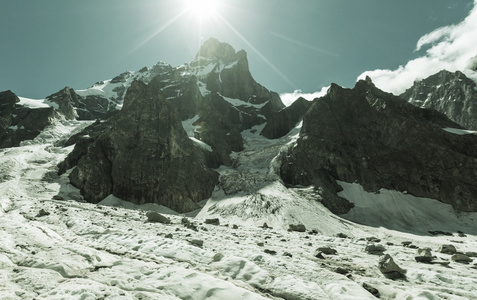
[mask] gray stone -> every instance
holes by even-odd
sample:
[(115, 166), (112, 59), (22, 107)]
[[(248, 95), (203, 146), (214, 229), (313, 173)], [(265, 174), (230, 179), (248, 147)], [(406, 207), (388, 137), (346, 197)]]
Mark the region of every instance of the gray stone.
[(450, 244), (445, 244), (441, 246), (440, 247), (438, 250), (439, 253), (451, 254), (455, 254), (457, 252), (456, 247)]
[(148, 220), (148, 222), (158, 223), (167, 224), (171, 224), (171, 220), (168, 218), (156, 212), (152, 211), (148, 211), (146, 214), (146, 216)]
[(191, 244), (195, 246), (200, 247), (200, 248), (203, 247), (204, 241), (202, 240), (194, 239), (190, 241)]
[(205, 224), (216, 225), (220, 225), (220, 220), (218, 218), (215, 218), (211, 219), (207, 219), (205, 220)]
[(337, 254), (337, 250), (330, 247), (318, 247), (315, 252), (315, 257), (318, 253), (322, 253), (328, 255), (335, 255)]
[(289, 224), (289, 229), (290, 231), (301, 232), (306, 232), (306, 227), (302, 224)]
[(417, 251), (417, 256), (416, 254), (415, 259), (417, 262), (426, 263), (431, 263), (433, 259), (432, 253), (430, 248), (419, 248)]
[(216, 253), (213, 257), (213, 261), (216, 262), (220, 261), (225, 256), (221, 253)]
[(378, 267), (381, 273), (387, 278), (395, 280), (395, 279), (399, 279), (407, 277), (405, 275), (406, 271), (398, 266), (394, 261), (392, 257), (388, 254), (387, 254), (380, 258), (380, 259), (378, 263)]
[(372, 243), (374, 244), (368, 244), (365, 248), (364, 250), (368, 253), (373, 254), (382, 254), (387, 249), (381, 244), (376, 244)]
[(454, 261), (462, 263), (470, 263), (474, 260), (468, 256), (464, 254), (455, 254), (451, 256), (451, 259)]

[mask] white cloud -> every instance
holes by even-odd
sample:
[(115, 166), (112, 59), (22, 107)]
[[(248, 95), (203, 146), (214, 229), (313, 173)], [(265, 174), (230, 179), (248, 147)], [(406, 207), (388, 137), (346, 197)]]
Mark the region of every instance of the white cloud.
[(323, 96), (327, 93), (329, 86), (327, 87), (323, 87), (320, 91), (312, 93), (304, 93), (300, 90), (296, 90), (292, 93), (284, 93), (280, 95), (282, 101), (286, 106), (290, 105), (300, 97), (310, 101)]
[(372, 79), (375, 85), (381, 89), (395, 94), (399, 94), (403, 92), (412, 85), (415, 80), (423, 79), (444, 69), (454, 72), (458, 70), (462, 71), (470, 77), (477, 79), (477, 72), (473, 72), (468, 69), (477, 55), (477, 0), (474, 0), (474, 6), (465, 20), (458, 24), (439, 28), (421, 37), (417, 43), (416, 47), (416, 51), (423, 49), (428, 48), (423, 56), (410, 61), (406, 65), (398, 67), (396, 70), (383, 70), (381, 69), (365, 72), (358, 77), (358, 79), (364, 79), (367, 75)]

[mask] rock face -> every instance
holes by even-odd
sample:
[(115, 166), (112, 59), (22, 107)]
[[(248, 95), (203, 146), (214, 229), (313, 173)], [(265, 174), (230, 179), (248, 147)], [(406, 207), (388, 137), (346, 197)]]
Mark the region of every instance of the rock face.
[(289, 106), (273, 114), (267, 119), (267, 123), (263, 130), (262, 129), (261, 135), (270, 139), (280, 138), (290, 132), (303, 117), (306, 112), (311, 106), (312, 102), (300, 97), (299, 99), (298, 99)]
[(120, 198), (137, 204), (150, 203), (155, 203), (163, 205), (180, 212), (187, 212), (198, 208), (197, 202), (209, 196), (217, 183), (217, 174), (205, 166), (205, 156), (202, 149), (194, 145), (183, 129), (176, 110), (162, 95), (159, 91), (150, 87), (139, 81), (135, 81), (131, 84), (126, 95), (123, 108), (108, 130), (99, 136), (97, 140), (88, 147), (87, 154), (80, 159), (77, 166), (70, 175), (71, 183), (80, 189), (86, 200), (92, 202), (97, 202), (103, 199), (111, 193)]
[(53, 119), (59, 117), (58, 113), (51, 107), (30, 108), (19, 104), (20, 100), (14, 93), (8, 90), (9, 91), (0, 92), (0, 148), (14, 147), (19, 146), (21, 141), (34, 139), (46, 126), (50, 124)]
[(340, 190), (335, 181), (355, 182), (360, 183), (367, 192), (377, 192), (382, 188), (408, 192), (416, 196), (436, 199), (452, 205), (455, 209), (463, 211), (477, 211), (477, 202), (474, 196), (477, 192), (477, 136), (452, 134), (442, 129), (448, 127), (458, 128), (460, 126), (447, 119), (444, 115), (433, 110), (417, 108), (397, 97), (379, 90), (369, 81), (359, 81), (353, 89), (345, 89), (333, 84), (325, 97), (316, 99), (304, 117), (302, 130), (295, 146), (290, 148), (282, 157), (281, 176), (286, 183), (294, 185), (314, 185), (322, 195), (324, 204), (334, 213), (346, 213), (352, 206), (335, 195)]
[(74, 90), (66, 86), (65, 88), (56, 93), (49, 96), (46, 98), (46, 102), (55, 103), (53, 104), (59, 108), (56, 109), (64, 115), (66, 119), (73, 120), (77, 118), (78, 116), (74, 107), (78, 102), (78, 97)]
[(432, 108), (443, 113), (453, 121), (468, 129), (477, 130), (477, 90), (476, 83), (467, 77), (460, 70), (454, 73), (444, 70), (420, 81), (416, 81), (412, 87), (400, 95), (402, 98), (419, 107), (428, 108)]

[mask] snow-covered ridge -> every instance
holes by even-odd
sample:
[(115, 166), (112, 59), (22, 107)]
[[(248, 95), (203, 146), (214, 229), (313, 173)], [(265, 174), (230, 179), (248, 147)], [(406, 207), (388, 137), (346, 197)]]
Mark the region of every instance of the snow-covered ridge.
[(59, 106), (55, 103), (48, 102), (47, 100), (43, 99), (31, 99), (23, 97), (17, 97), (20, 99), (19, 105), (30, 108), (31, 109), (44, 108), (53, 107), (57, 109), (58, 107)]

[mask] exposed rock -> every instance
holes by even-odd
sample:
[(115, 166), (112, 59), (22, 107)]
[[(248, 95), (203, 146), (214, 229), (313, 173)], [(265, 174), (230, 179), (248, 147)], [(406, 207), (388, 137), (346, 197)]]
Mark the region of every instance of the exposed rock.
[(340, 274), (345, 275), (349, 273), (350, 271), (341, 267), (337, 267), (339, 268), (336, 268), (336, 272)]
[(65, 88), (56, 93), (46, 97), (46, 101), (57, 105), (57, 110), (63, 114), (67, 119), (72, 120), (76, 119), (78, 116), (74, 107), (73, 106), (78, 100), (78, 95), (74, 91), (74, 90), (66, 86)]
[(298, 99), (289, 106), (273, 114), (267, 119), (267, 123), (261, 133), (265, 137), (271, 139), (279, 138), (287, 134), (290, 130), (294, 128), (297, 124), (303, 117), (306, 112), (311, 106), (312, 102), (300, 97), (299, 99)]
[(441, 112), (460, 125), (468, 129), (477, 130), (477, 96), (476, 83), (467, 77), (462, 72), (458, 71), (453, 73), (445, 70), (443, 70), (425, 79), (414, 82), (413, 86), (400, 95), (402, 98), (419, 107), (432, 108)]
[(306, 232), (306, 227), (302, 224), (289, 224), (289, 231), (302, 232)]
[(202, 240), (194, 239), (190, 241), (190, 244), (198, 247), (201, 248), (203, 247), (204, 241)]
[(34, 139), (47, 125), (51, 124), (53, 120), (60, 117), (53, 107), (30, 108), (19, 104), (20, 100), (14, 93), (9, 90), (8, 91), (0, 92), (0, 148), (15, 147), (19, 146), (22, 141)]
[(213, 257), (213, 261), (216, 262), (220, 261), (225, 256), (221, 253), (216, 253)]
[(457, 252), (456, 247), (450, 244), (443, 244), (438, 250), (439, 253), (451, 254), (455, 254)]
[(342, 189), (335, 181), (358, 182), (369, 192), (377, 192), (382, 188), (407, 192), (415, 196), (435, 199), (452, 205), (455, 209), (463, 211), (477, 211), (477, 201), (474, 196), (477, 192), (477, 135), (458, 135), (447, 132), (443, 128), (450, 127), (459, 128), (460, 126), (447, 119), (444, 115), (433, 110), (418, 108), (393, 95), (379, 90), (371, 82), (359, 81), (353, 89), (345, 89), (332, 84), (326, 96), (315, 100), (312, 106), (304, 116), (302, 129), (296, 145), (283, 154), (280, 175), (285, 182), (292, 185), (315, 186), (321, 194), (323, 204), (336, 214), (344, 214), (354, 206), (336, 195)]
[(320, 247), (315, 250), (315, 257), (318, 253), (322, 253), (328, 255), (335, 255), (337, 254), (337, 250), (330, 247)]
[(378, 290), (372, 286), (366, 283), (363, 283), (362, 285), (364, 289), (365, 289), (369, 292), (374, 296), (377, 298), (380, 298), (381, 295), (380, 294), (379, 290)]
[(44, 209), (41, 209), (37, 215), (35, 216), (37, 217), (41, 217), (50, 215), (50, 213)]
[(220, 225), (220, 220), (218, 218), (215, 218), (211, 219), (207, 219), (205, 220), (205, 224), (216, 225)]
[(383, 253), (387, 249), (381, 244), (376, 244), (372, 243), (374, 244), (369, 244), (365, 247), (365, 251), (368, 253), (373, 254), (377, 254), (379, 255)]
[(406, 277), (405, 275), (406, 271), (399, 267), (394, 261), (392, 257), (388, 254), (387, 254), (381, 258), (380, 259), (378, 263), (378, 267), (382, 274), (387, 278), (394, 280), (398, 279), (402, 279)]
[(206, 167), (204, 155), (191, 141), (184, 130), (175, 110), (167, 100), (162, 97), (161, 93), (139, 81), (134, 81), (128, 89), (123, 108), (113, 121), (111, 127), (101, 134), (87, 149), (87, 154), (82, 157), (70, 176), (71, 183), (79, 188), (87, 201), (97, 203), (110, 194), (137, 204), (150, 203), (160, 204), (179, 212), (187, 212), (198, 208), (197, 202), (209, 196), (217, 183), (217, 174)]
[(264, 249), (264, 252), (271, 255), (275, 255), (278, 253), (274, 250), (266, 249)]
[(477, 257), (477, 252), (465, 252), (465, 256), (466, 255), (469, 257)]
[(471, 263), (473, 260), (468, 256), (464, 254), (455, 254), (451, 256), (451, 259), (456, 262), (465, 263)]
[(152, 211), (148, 211), (146, 214), (146, 216), (148, 220), (148, 222), (160, 223), (165, 224), (171, 224), (171, 220), (168, 218), (156, 212)]
[(430, 248), (419, 248), (417, 251), (417, 256), (416, 254), (415, 259), (417, 262), (426, 263), (431, 263), (433, 259), (432, 253)]
[(400, 243), (404, 246), (402, 247), (408, 247), (413, 243), (410, 241), (404, 241)]

